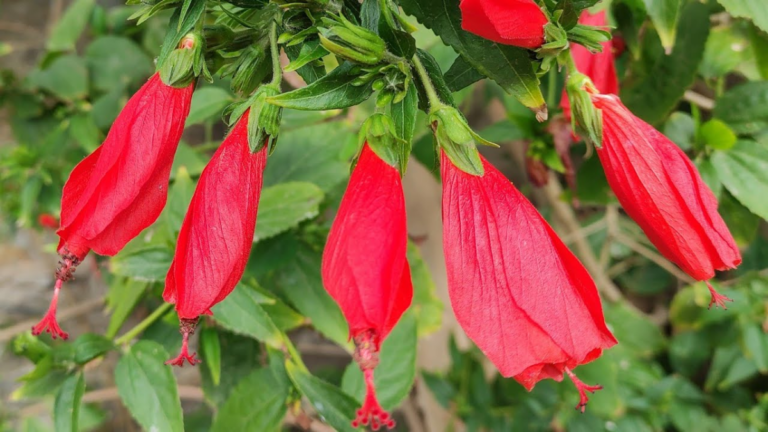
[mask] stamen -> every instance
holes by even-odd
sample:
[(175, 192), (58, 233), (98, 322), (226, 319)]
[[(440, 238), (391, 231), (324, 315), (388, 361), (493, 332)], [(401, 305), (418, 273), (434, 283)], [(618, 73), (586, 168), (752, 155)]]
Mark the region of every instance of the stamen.
[(724, 295), (717, 292), (712, 286), (708, 280), (706, 283), (708, 288), (711, 295), (711, 300), (708, 308), (711, 309), (713, 305), (720, 307), (725, 310), (728, 308), (726, 306), (724, 301), (728, 301), (732, 302), (733, 300)]
[(383, 427), (390, 429), (395, 428), (395, 422), (391, 417), (389, 413), (382, 409), (376, 397), (374, 378), (374, 369), (379, 363), (377, 337), (374, 331), (367, 331), (354, 338), (356, 349), (354, 355), (354, 359), (359, 365), (363, 373), (366, 386), (366, 394), (363, 405), (356, 413), (356, 417), (351, 423), (353, 427), (357, 427), (361, 425), (370, 425), (371, 429), (376, 431)]
[(202, 362), (202, 360), (195, 358), (196, 353), (189, 354), (188, 349), (189, 334), (194, 334), (194, 332), (198, 319), (194, 319), (180, 319), (180, 332), (183, 338), (181, 350), (178, 356), (165, 362), (166, 365), (172, 365), (182, 367), (184, 366), (184, 360), (186, 360), (193, 366)]
[(565, 368), (565, 371), (576, 387), (579, 393), (580, 397), (580, 402), (576, 405), (575, 409), (579, 410), (584, 414), (588, 400), (587, 392), (594, 393), (594, 392), (603, 388), (601, 385), (597, 385), (591, 386), (584, 383), (576, 377), (576, 376), (569, 368)]
[(62, 261), (59, 262), (59, 266), (56, 272), (56, 280), (52, 300), (46, 313), (39, 323), (32, 327), (32, 335), (38, 335), (44, 332), (50, 333), (53, 339), (60, 337), (65, 340), (68, 339), (68, 334), (61, 329), (56, 319), (57, 305), (60, 292), (64, 282), (73, 279), (72, 275), (80, 261), (77, 257), (69, 253), (66, 250), (62, 255)]

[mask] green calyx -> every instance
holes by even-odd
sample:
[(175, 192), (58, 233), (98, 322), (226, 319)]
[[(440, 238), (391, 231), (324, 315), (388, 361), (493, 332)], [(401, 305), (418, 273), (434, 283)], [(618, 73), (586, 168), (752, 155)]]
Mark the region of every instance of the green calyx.
[(571, 106), (572, 116), (572, 127), (583, 137), (593, 144), (595, 147), (600, 148), (602, 144), (603, 128), (602, 115), (601, 111), (594, 106), (591, 99), (590, 92), (596, 93), (597, 91), (594, 85), (586, 75), (576, 72), (570, 75), (566, 83), (566, 89)]
[(570, 30), (569, 29), (567, 36), (569, 40), (584, 46), (592, 53), (602, 52), (602, 47), (601, 43), (609, 41), (611, 38), (611, 33), (602, 28), (593, 26), (577, 25)]
[(210, 74), (205, 64), (205, 56), (204, 58), (205, 45), (204, 41), (198, 33), (188, 33), (181, 41), (178, 48), (171, 52), (167, 59), (162, 65), (159, 71), (162, 81), (167, 85), (179, 88), (187, 87), (191, 83), (202, 73), (207, 79), (211, 80)]
[(430, 112), (429, 119), (437, 145), (443, 150), (454, 165), (466, 173), (478, 176), (484, 175), (484, 170), (476, 144), (494, 146), (498, 146), (482, 138), (471, 129), (463, 115), (453, 107), (447, 106), (442, 106)]
[(328, 28), (322, 28), (319, 36), (321, 44), (325, 49), (341, 58), (354, 62), (369, 65), (379, 64), (384, 58), (386, 50), (386, 44), (379, 36), (369, 30), (354, 24), (341, 15), (334, 19), (323, 19)]
[(269, 146), (269, 153), (273, 151), (277, 141), (282, 117), (282, 107), (271, 104), (266, 99), (280, 93), (277, 87), (270, 85), (265, 85), (258, 89), (251, 98), (247, 107), (250, 109), (248, 122), (248, 141), (251, 152), (254, 153), (261, 150), (264, 146)]
[(380, 113), (375, 113), (365, 121), (361, 129), (359, 136), (359, 144), (360, 150), (366, 141), (370, 148), (383, 160), (388, 164), (398, 169), (401, 175), (405, 173), (410, 152), (410, 144), (397, 135), (396, 128), (392, 119), (387, 115)]

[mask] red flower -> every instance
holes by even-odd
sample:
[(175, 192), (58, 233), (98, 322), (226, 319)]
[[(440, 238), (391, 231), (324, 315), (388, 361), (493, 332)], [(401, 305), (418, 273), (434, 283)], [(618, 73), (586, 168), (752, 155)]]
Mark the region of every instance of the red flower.
[[(741, 263), (740, 251), (717, 209), (717, 200), (685, 153), (658, 131), (632, 114), (616, 96), (592, 95), (596, 107), (602, 111), (603, 123), (603, 135), (602, 146), (597, 148), (597, 153), (605, 171), (609, 184), (627, 214), (635, 220), (662, 255), (679, 266), (696, 280), (705, 281), (712, 278), (717, 270), (733, 269)], [(728, 298), (719, 294), (708, 284), (712, 297), (710, 307), (714, 304), (723, 307)]]
[(400, 172), (380, 158), (366, 142), (350, 179), (349, 184), (330, 232), (323, 256), (322, 269), (323, 282), (328, 292), (340, 306), (350, 327), (350, 336), (356, 344), (355, 358), (364, 374), (367, 390), (366, 398), (353, 423), (354, 427), (370, 424), (375, 430), (383, 424), (392, 429), (394, 422), (380, 406), (376, 398), (372, 371), (378, 365), (378, 352), (381, 344), (411, 303), (413, 292), (409, 267), (406, 259), (407, 235), (404, 198)]
[(598, 358), (604, 350), (617, 343), (605, 324), (600, 300), (594, 283), (583, 266), (561, 241), (531, 203), (496, 169), (483, 158), (484, 175), (476, 176), (460, 171), (442, 151), (441, 171), (443, 182), (443, 238), (450, 298), (457, 320), (467, 334), (497, 367), (503, 376), (512, 377), (530, 391), (538, 381), (548, 377), (561, 382), (564, 372), (571, 377), (581, 396), (578, 408), (584, 409), (587, 400), (586, 391), (594, 391), (602, 387), (584, 385), (570, 370)]
[(203, 314), (212, 315), (211, 308), (231, 293), (242, 276), (252, 247), (259, 199), (262, 187), (263, 172), (266, 165), (268, 150), (266, 145), (255, 152), (251, 152), (248, 141), (248, 111), (240, 119), (224, 141), (202, 173), (181, 228), (173, 261), (167, 275), (163, 299), (167, 302), (176, 304), (176, 310), (180, 319), (183, 344), (180, 355), (165, 363), (182, 366), (185, 359), (192, 365), (200, 361), (188, 354), (188, 336), (193, 333), (198, 317)]
[(193, 84), (181, 89), (165, 85), (156, 73), (128, 102), (115, 121), (103, 144), (74, 168), (63, 189), (60, 227), (57, 232), (60, 237), (58, 252), (62, 259), (56, 274), (56, 283), (52, 302), (46, 315), (32, 330), (35, 335), (45, 331), (65, 339), (69, 336), (60, 329), (55, 316), (59, 292), (63, 282), (72, 278), (72, 273), (90, 250), (102, 255), (114, 255), (143, 230), (154, 222), (162, 211), (167, 199), (167, 185), (173, 160), (190, 107)]
[[(615, 58), (613, 50), (613, 41), (610, 40), (601, 44), (603, 48), (601, 53), (591, 53), (588, 49), (581, 45), (575, 44), (571, 44), (571, 50), (577, 69), (582, 73), (588, 76), (600, 92), (604, 94), (619, 94), (619, 85), (618, 78), (615, 66)], [(593, 15), (585, 10), (581, 15), (579, 23), (585, 25), (605, 27), (607, 24), (605, 11), (601, 11)], [(561, 106), (566, 117), (570, 119), (571, 115), (570, 101), (564, 88), (561, 99)]]
[(59, 228), (59, 223), (58, 219), (54, 216), (48, 213), (44, 213), (39, 215), (38, 220), (39, 225), (45, 228), (54, 229), (54, 230)]
[(540, 47), (544, 42), (544, 27), (548, 22), (547, 17), (533, 0), (461, 0), (460, 7), (462, 14), (462, 28), (483, 38), (502, 44), (532, 49)]

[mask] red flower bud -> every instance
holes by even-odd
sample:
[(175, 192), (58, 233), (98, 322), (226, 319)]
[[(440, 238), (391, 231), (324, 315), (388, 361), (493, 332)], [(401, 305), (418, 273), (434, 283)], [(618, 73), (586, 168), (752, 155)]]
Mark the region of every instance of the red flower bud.
[(264, 146), (252, 154), (248, 141), (248, 111), (238, 121), (202, 173), (181, 228), (177, 242), (174, 258), (167, 275), (163, 299), (167, 302), (176, 304), (176, 310), (180, 319), (183, 342), (181, 354), (165, 363), (182, 366), (185, 359), (191, 364), (199, 362), (187, 350), (188, 336), (192, 334), (199, 315), (212, 313), (210, 309), (232, 292), (244, 272), (252, 246), (259, 200), (262, 187), (263, 173), (267, 161), (268, 147)]
[[(662, 255), (679, 266), (694, 279), (704, 281), (712, 278), (717, 270), (733, 269), (741, 263), (740, 251), (717, 209), (717, 200), (685, 153), (666, 137), (632, 114), (616, 96), (592, 95), (596, 107), (602, 111), (603, 123), (603, 135), (602, 146), (597, 148), (597, 153), (605, 171), (608, 182), (625, 211), (643, 230)], [(710, 307), (714, 304), (723, 307), (728, 298), (719, 294), (708, 284), (712, 297)]]
[(52, 215), (47, 213), (39, 214), (38, 221), (39, 225), (45, 228), (54, 229), (54, 230), (59, 228), (59, 222), (56, 217)]
[(467, 334), (497, 367), (503, 376), (512, 377), (530, 391), (538, 381), (548, 377), (561, 382), (564, 372), (570, 376), (582, 396), (578, 408), (583, 408), (587, 401), (586, 392), (600, 389), (586, 385), (572, 375), (571, 369), (598, 358), (604, 350), (618, 343), (605, 325), (600, 299), (594, 283), (587, 271), (557, 236), (531, 203), (517, 190), (507, 178), (483, 158), (484, 175), (480, 176), (468, 174), (454, 166), (442, 151), (441, 170), (443, 182), (443, 239), (450, 298), (457, 320)]
[(173, 160), (190, 107), (193, 85), (180, 89), (165, 85), (156, 73), (128, 102), (113, 124), (104, 143), (75, 167), (63, 188), (60, 226), (57, 233), (60, 237), (58, 253), (63, 257), (56, 275), (57, 279), (53, 299), (46, 315), (32, 330), (35, 335), (45, 331), (65, 339), (69, 336), (59, 328), (55, 316), (59, 291), (63, 282), (71, 278), (76, 266), (80, 263), (91, 249), (102, 255), (115, 255), (131, 240), (156, 220), (165, 205), (167, 197), (167, 185)]
[[(605, 94), (619, 94), (619, 85), (618, 78), (615, 66), (615, 59), (613, 51), (613, 41), (609, 40), (601, 43), (603, 50), (598, 53), (593, 53), (583, 46), (578, 44), (572, 43), (571, 48), (572, 53), (577, 69), (582, 73), (588, 76), (599, 91)], [(602, 27), (607, 26), (606, 15), (606, 11), (601, 11), (593, 15), (586, 10), (580, 15), (579, 24)], [(561, 99), (561, 107), (566, 117), (570, 120), (571, 114), (570, 101), (564, 88)]]
[(404, 195), (400, 174), (397, 168), (386, 163), (366, 143), (352, 175), (329, 235), (322, 262), (322, 274), (325, 288), (340, 306), (349, 325), (350, 335), (356, 345), (355, 358), (364, 374), (368, 394), (352, 426), (370, 425), (375, 429), (383, 425), (393, 428), (395, 423), (380, 406), (376, 398), (372, 372), (378, 363), (378, 352), (381, 344), (411, 303), (413, 292), (409, 266), (406, 258), (407, 236)]
[(544, 27), (548, 22), (547, 17), (533, 0), (461, 0), (460, 7), (462, 14), (462, 28), (481, 37), (502, 44), (532, 49), (540, 47), (544, 42)]

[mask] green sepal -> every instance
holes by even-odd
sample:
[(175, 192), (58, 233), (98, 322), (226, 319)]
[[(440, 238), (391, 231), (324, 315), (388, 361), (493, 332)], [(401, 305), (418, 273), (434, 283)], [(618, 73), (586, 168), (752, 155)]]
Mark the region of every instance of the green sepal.
[(591, 99), (590, 92), (597, 93), (597, 90), (589, 78), (585, 75), (577, 72), (570, 75), (566, 83), (566, 89), (571, 106), (572, 116), (572, 127), (580, 135), (591, 143), (597, 148), (602, 147), (603, 125), (602, 114), (600, 110), (595, 107)]
[(211, 79), (206, 67), (205, 68), (204, 45), (202, 38), (197, 33), (189, 33), (181, 41), (179, 47), (171, 52), (159, 70), (161, 79), (166, 85), (178, 88), (182, 88), (186, 87), (195, 80), (197, 76), (203, 73), (207, 79)]
[(384, 161), (388, 164), (398, 169), (401, 175), (404, 175), (411, 149), (410, 144), (398, 136), (394, 122), (389, 116), (381, 113), (376, 113), (367, 119), (360, 130), (358, 142), (359, 147), (362, 151), (363, 144), (367, 142), (370, 148)]
[(470, 127), (462, 114), (454, 108), (449, 106), (443, 106), (431, 112), (429, 118), (437, 145), (443, 150), (454, 165), (466, 173), (482, 177), (484, 173), (482, 162), (476, 147), (477, 144), (493, 146), (498, 146), (486, 140), (477, 135)]
[(601, 43), (611, 40), (611, 33), (600, 27), (592, 26), (587, 26), (579, 24), (569, 30), (567, 36), (569, 40), (584, 46), (592, 53), (602, 52), (602, 47)]
[(544, 30), (546, 43), (536, 50), (539, 58), (552, 57), (557, 56), (559, 53), (568, 48), (569, 45), (568, 40), (568, 34), (557, 24), (549, 22), (544, 26)]
[(277, 142), (282, 115), (282, 107), (267, 102), (266, 99), (281, 93), (276, 86), (266, 85), (258, 89), (250, 99), (249, 104), (245, 106), (250, 109), (248, 121), (248, 141), (251, 152), (254, 153), (261, 150), (265, 145), (269, 146), (269, 153), (271, 154)]

